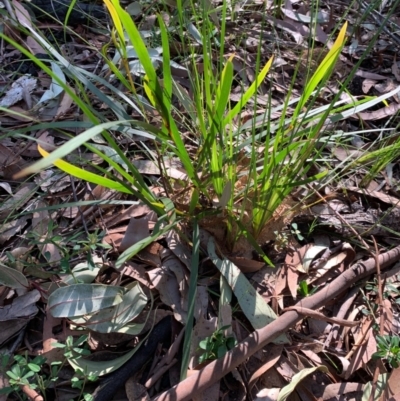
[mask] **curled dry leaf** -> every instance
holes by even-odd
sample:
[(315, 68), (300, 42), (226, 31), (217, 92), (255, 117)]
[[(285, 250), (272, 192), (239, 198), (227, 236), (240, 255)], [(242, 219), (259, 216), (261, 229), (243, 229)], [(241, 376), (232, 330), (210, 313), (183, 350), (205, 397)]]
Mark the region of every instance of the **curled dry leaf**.
[(256, 383), (259, 377), (267, 373), (269, 369), (276, 365), (281, 356), (283, 349), (283, 345), (274, 345), (273, 347), (269, 347), (269, 351), (267, 355), (267, 359), (266, 359), (261, 367), (251, 375), (248, 385), (250, 390)]
[[(367, 333), (363, 339), (362, 343), (357, 346), (355, 345), (356, 349), (350, 360), (350, 363), (347, 370), (343, 376), (347, 380), (355, 371), (359, 369), (367, 366), (371, 359), (373, 354), (377, 351), (377, 345), (374, 334), (372, 328), (370, 328)], [(355, 337), (357, 343), (357, 339), (363, 335), (361, 331), (360, 334)]]
[(160, 297), (163, 303), (171, 307), (173, 311), (175, 319), (180, 322), (185, 323), (187, 319), (187, 313), (186, 304), (182, 303), (182, 298), (179, 289), (179, 284), (176, 275), (167, 267), (162, 267), (154, 269), (148, 272), (149, 277), (154, 287), (159, 291)]

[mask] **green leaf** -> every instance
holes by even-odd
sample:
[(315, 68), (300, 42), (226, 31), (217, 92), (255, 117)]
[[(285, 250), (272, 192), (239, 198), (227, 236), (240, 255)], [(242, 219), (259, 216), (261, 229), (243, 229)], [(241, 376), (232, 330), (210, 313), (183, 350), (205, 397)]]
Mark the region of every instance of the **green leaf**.
[(344, 44), (347, 27), (347, 21), (341, 29), (336, 40), (328, 53), (322, 61), (313, 75), (307, 83), (299, 102), (294, 113), (294, 116), (297, 117), (300, 112), (303, 108), (305, 104), (310, 98), (312, 93), (320, 82), (324, 79), (327, 79), (331, 73), (336, 62), (339, 56), (341, 50)]
[(6, 372), (9, 377), (14, 380), (18, 381), (19, 379), (19, 375), (17, 375), (13, 372), (12, 371), (8, 371)]
[[(139, 283), (135, 282), (132, 288), (123, 295), (121, 302), (113, 307), (103, 309), (89, 316), (85, 316), (84, 318), (72, 318), (73, 321), (78, 324), (83, 325), (89, 329), (97, 332), (104, 333), (118, 332), (127, 324), (142, 312), (147, 303), (147, 297), (143, 291)], [(135, 334), (139, 334), (143, 328), (143, 324), (130, 325), (130, 332), (136, 325), (137, 331)]]
[[(380, 398), (383, 392), (387, 387), (387, 383), (389, 378), (389, 374), (387, 373), (383, 373), (378, 376), (377, 384), (375, 392), (373, 399), (373, 401), (378, 401)], [(368, 382), (365, 386), (363, 391), (362, 400), (363, 401), (369, 401), (371, 396), (372, 388), (372, 383)]]
[(59, 288), (50, 295), (48, 302), (48, 307), (54, 317), (70, 317), (81, 316), (90, 313), (119, 304), (123, 300), (123, 296), (126, 290), (121, 287), (98, 284), (76, 284), (69, 286)]
[(299, 372), (292, 377), (291, 382), (280, 390), (279, 395), (277, 401), (286, 401), (287, 399), (290, 395), (295, 389), (299, 382), (309, 375), (319, 370), (320, 371), (327, 373), (328, 371), (327, 367), (322, 365), (317, 367), (304, 369)]
[(80, 369), (88, 375), (102, 376), (109, 373), (113, 372), (127, 362), (135, 353), (146, 339), (144, 339), (138, 344), (130, 351), (126, 354), (118, 358), (112, 360), (106, 361), (95, 361), (87, 360), (83, 358), (68, 358), (68, 361), (75, 370)]
[(0, 263), (0, 283), (1, 285), (15, 289), (20, 288), (28, 288), (29, 286), (28, 281), (24, 275), (15, 269), (6, 266)]
[(33, 363), (28, 363), (28, 365), (27, 365), (29, 369), (33, 372), (38, 373), (41, 369), (41, 367)]
[(86, 284), (92, 283), (97, 276), (100, 270), (98, 266), (90, 269), (87, 262), (83, 262), (76, 265), (72, 270), (73, 274), (69, 274), (61, 277), (63, 282), (70, 285), (78, 283), (88, 283)]

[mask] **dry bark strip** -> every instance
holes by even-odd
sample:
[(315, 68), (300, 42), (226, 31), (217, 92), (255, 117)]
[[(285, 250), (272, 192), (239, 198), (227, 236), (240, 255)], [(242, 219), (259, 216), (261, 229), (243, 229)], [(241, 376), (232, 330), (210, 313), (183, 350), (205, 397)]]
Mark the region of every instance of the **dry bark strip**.
[[(216, 360), (212, 362), (197, 373), (190, 376), (182, 382), (154, 398), (152, 401), (183, 401), (191, 399), (194, 394), (198, 394), (203, 392), (209, 387), (235, 368), (260, 349), (293, 326), (303, 317), (295, 311), (288, 311), (264, 328), (255, 331), (222, 358)], [(358, 281), (370, 275), (376, 271), (376, 260), (372, 257), (365, 261), (359, 262), (344, 272), (324, 288), (315, 294), (297, 303), (296, 307), (313, 309), (317, 309), (325, 305), (327, 301), (336, 297)], [(382, 270), (396, 261), (400, 260), (400, 246), (399, 246), (383, 254), (379, 255), (378, 262)]]

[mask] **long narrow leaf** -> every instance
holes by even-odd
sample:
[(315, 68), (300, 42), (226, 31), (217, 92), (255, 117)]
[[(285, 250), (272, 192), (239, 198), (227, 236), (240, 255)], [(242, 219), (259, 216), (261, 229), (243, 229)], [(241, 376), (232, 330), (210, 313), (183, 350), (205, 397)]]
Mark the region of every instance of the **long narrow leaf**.
[(103, 123), (91, 128), (72, 139), (50, 154), (43, 159), (22, 170), (15, 175), (16, 179), (23, 177), (27, 175), (35, 173), (52, 165), (56, 160), (64, 158), (65, 156), (69, 154), (83, 144), (102, 132), (104, 130), (117, 126), (121, 124), (120, 122), (109, 122), (107, 123)]
[(243, 95), (239, 101), (235, 106), (228, 114), (225, 118), (223, 123), (225, 125), (231, 122), (236, 115), (238, 115), (243, 108), (254, 94), (260, 85), (264, 80), (272, 65), (273, 58), (272, 56), (264, 67), (260, 72), (256, 79)]
[(160, 28), (163, 47), (163, 85), (164, 89), (163, 94), (163, 104), (166, 106), (168, 113), (171, 113), (172, 89), (172, 79), (170, 63), (170, 49), (168, 35), (164, 22), (161, 16), (162, 15), (158, 15), (158, 20)]
[(296, 108), (294, 115), (295, 117), (300, 112), (305, 104), (309, 99), (312, 93), (318, 85), (323, 79), (327, 79), (332, 71), (335, 64), (339, 56), (339, 54), (344, 44), (345, 36), (347, 28), (347, 21), (341, 29), (337, 38), (332, 47), (328, 53), (322, 61), (313, 75), (307, 84), (304, 90), (300, 100)]
[[(134, 194), (134, 191), (129, 189), (121, 184), (105, 177), (100, 176), (96, 174), (82, 169), (60, 159), (54, 160), (54, 165), (60, 169), (68, 174), (85, 181), (100, 185), (106, 188), (113, 189), (123, 193)], [(41, 155), (45, 158), (49, 157), (49, 153), (42, 148), (38, 144), (38, 150)]]
[(193, 246), (191, 262), (190, 278), (188, 300), (189, 298), (188, 307), (188, 315), (185, 332), (183, 350), (180, 378), (182, 382), (186, 377), (189, 364), (190, 354), (190, 345), (192, 337), (195, 305), (197, 289), (198, 272), (200, 248), (200, 232), (198, 224), (196, 220), (193, 225)]

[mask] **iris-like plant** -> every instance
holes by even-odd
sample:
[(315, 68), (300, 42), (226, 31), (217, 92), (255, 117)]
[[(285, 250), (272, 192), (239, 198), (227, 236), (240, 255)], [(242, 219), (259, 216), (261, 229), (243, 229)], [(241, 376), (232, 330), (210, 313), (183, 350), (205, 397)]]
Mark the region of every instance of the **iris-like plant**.
[[(251, 98), (257, 102), (257, 90), (272, 67), (273, 57), (258, 72), (255, 80), (234, 106), (229, 99), (234, 79), (233, 68), (233, 54), (221, 63), (215, 75), (211, 59), (212, 19), (208, 13), (203, 13), (202, 31), (198, 33), (203, 45), (203, 72), (198, 71), (193, 60), (190, 79), (193, 87), (193, 97), (188, 95), (172, 76), (168, 31), (161, 17), (158, 17), (162, 47), (162, 58), (150, 51), (130, 15), (122, 8), (117, 0), (104, 0), (114, 23), (113, 40), (118, 56), (111, 60), (106, 57), (107, 52), (103, 51), (108, 67), (115, 77), (131, 93), (124, 98), (146, 119), (143, 109), (154, 108), (161, 117), (161, 125), (156, 127), (142, 121), (122, 119), (112, 122), (100, 123), (91, 108), (71, 93), (72, 97), (93, 122), (94, 126), (66, 143), (50, 155), (39, 144), (38, 148), (44, 159), (24, 170), (20, 175), (36, 172), (52, 164), (73, 176), (121, 192), (134, 195), (158, 214), (159, 222), (152, 236), (129, 249), (119, 258), (119, 265), (163, 233), (172, 228), (181, 220), (200, 219), (211, 212), (202, 208), (199, 199), (206, 198), (227, 228), (229, 245), (242, 234), (262, 254), (257, 239), (278, 207), (294, 187), (303, 184), (311, 163), (322, 126), (329, 115), (342, 108), (332, 106), (323, 109), (308, 111), (318, 90), (330, 76), (344, 42), (347, 23), (341, 29), (333, 46), (308, 82), (290, 119), (285, 119), (285, 111), (288, 106), (290, 93), (282, 107), (282, 117), (278, 125), (270, 125), (268, 117), (273, 110), (267, 108), (265, 114), (242, 124), (239, 116)], [(111, 130), (123, 132), (134, 130), (153, 138), (158, 151), (180, 161), (187, 177), (178, 194), (169, 193), (169, 199), (158, 198), (109, 132)], [(83, 144), (109, 164), (107, 169), (98, 168), (102, 174), (90, 172), (61, 159)], [(189, 125), (197, 151), (190, 154), (176, 120), (177, 112), (172, 104), (175, 96), (190, 117)], [(119, 159), (111, 157), (87, 142), (100, 133)], [(131, 75), (132, 58), (136, 69), (139, 62), (144, 92), (140, 96)], [(91, 90), (98, 93), (84, 71), (68, 65), (69, 72), (82, 81)], [(36, 61), (60, 85), (70, 90), (48, 67), (20, 48), (29, 57)], [(181, 25), (185, 23), (183, 5), (177, 2)], [(69, 64), (53, 49), (53, 56), (63, 65)], [(220, 42), (224, 42), (225, 18), (222, 18)], [(162, 61), (162, 80), (155, 63)], [(169, 189), (174, 187), (174, 179), (169, 179)], [(321, 174), (306, 179), (310, 181), (320, 178)], [(114, 60), (120, 60), (122, 73)], [(227, 14), (225, 2), (221, 14)], [(221, 61), (224, 58), (221, 45)], [(138, 98), (143, 101), (138, 107)], [(44, 40), (36, 35), (39, 42)]]

